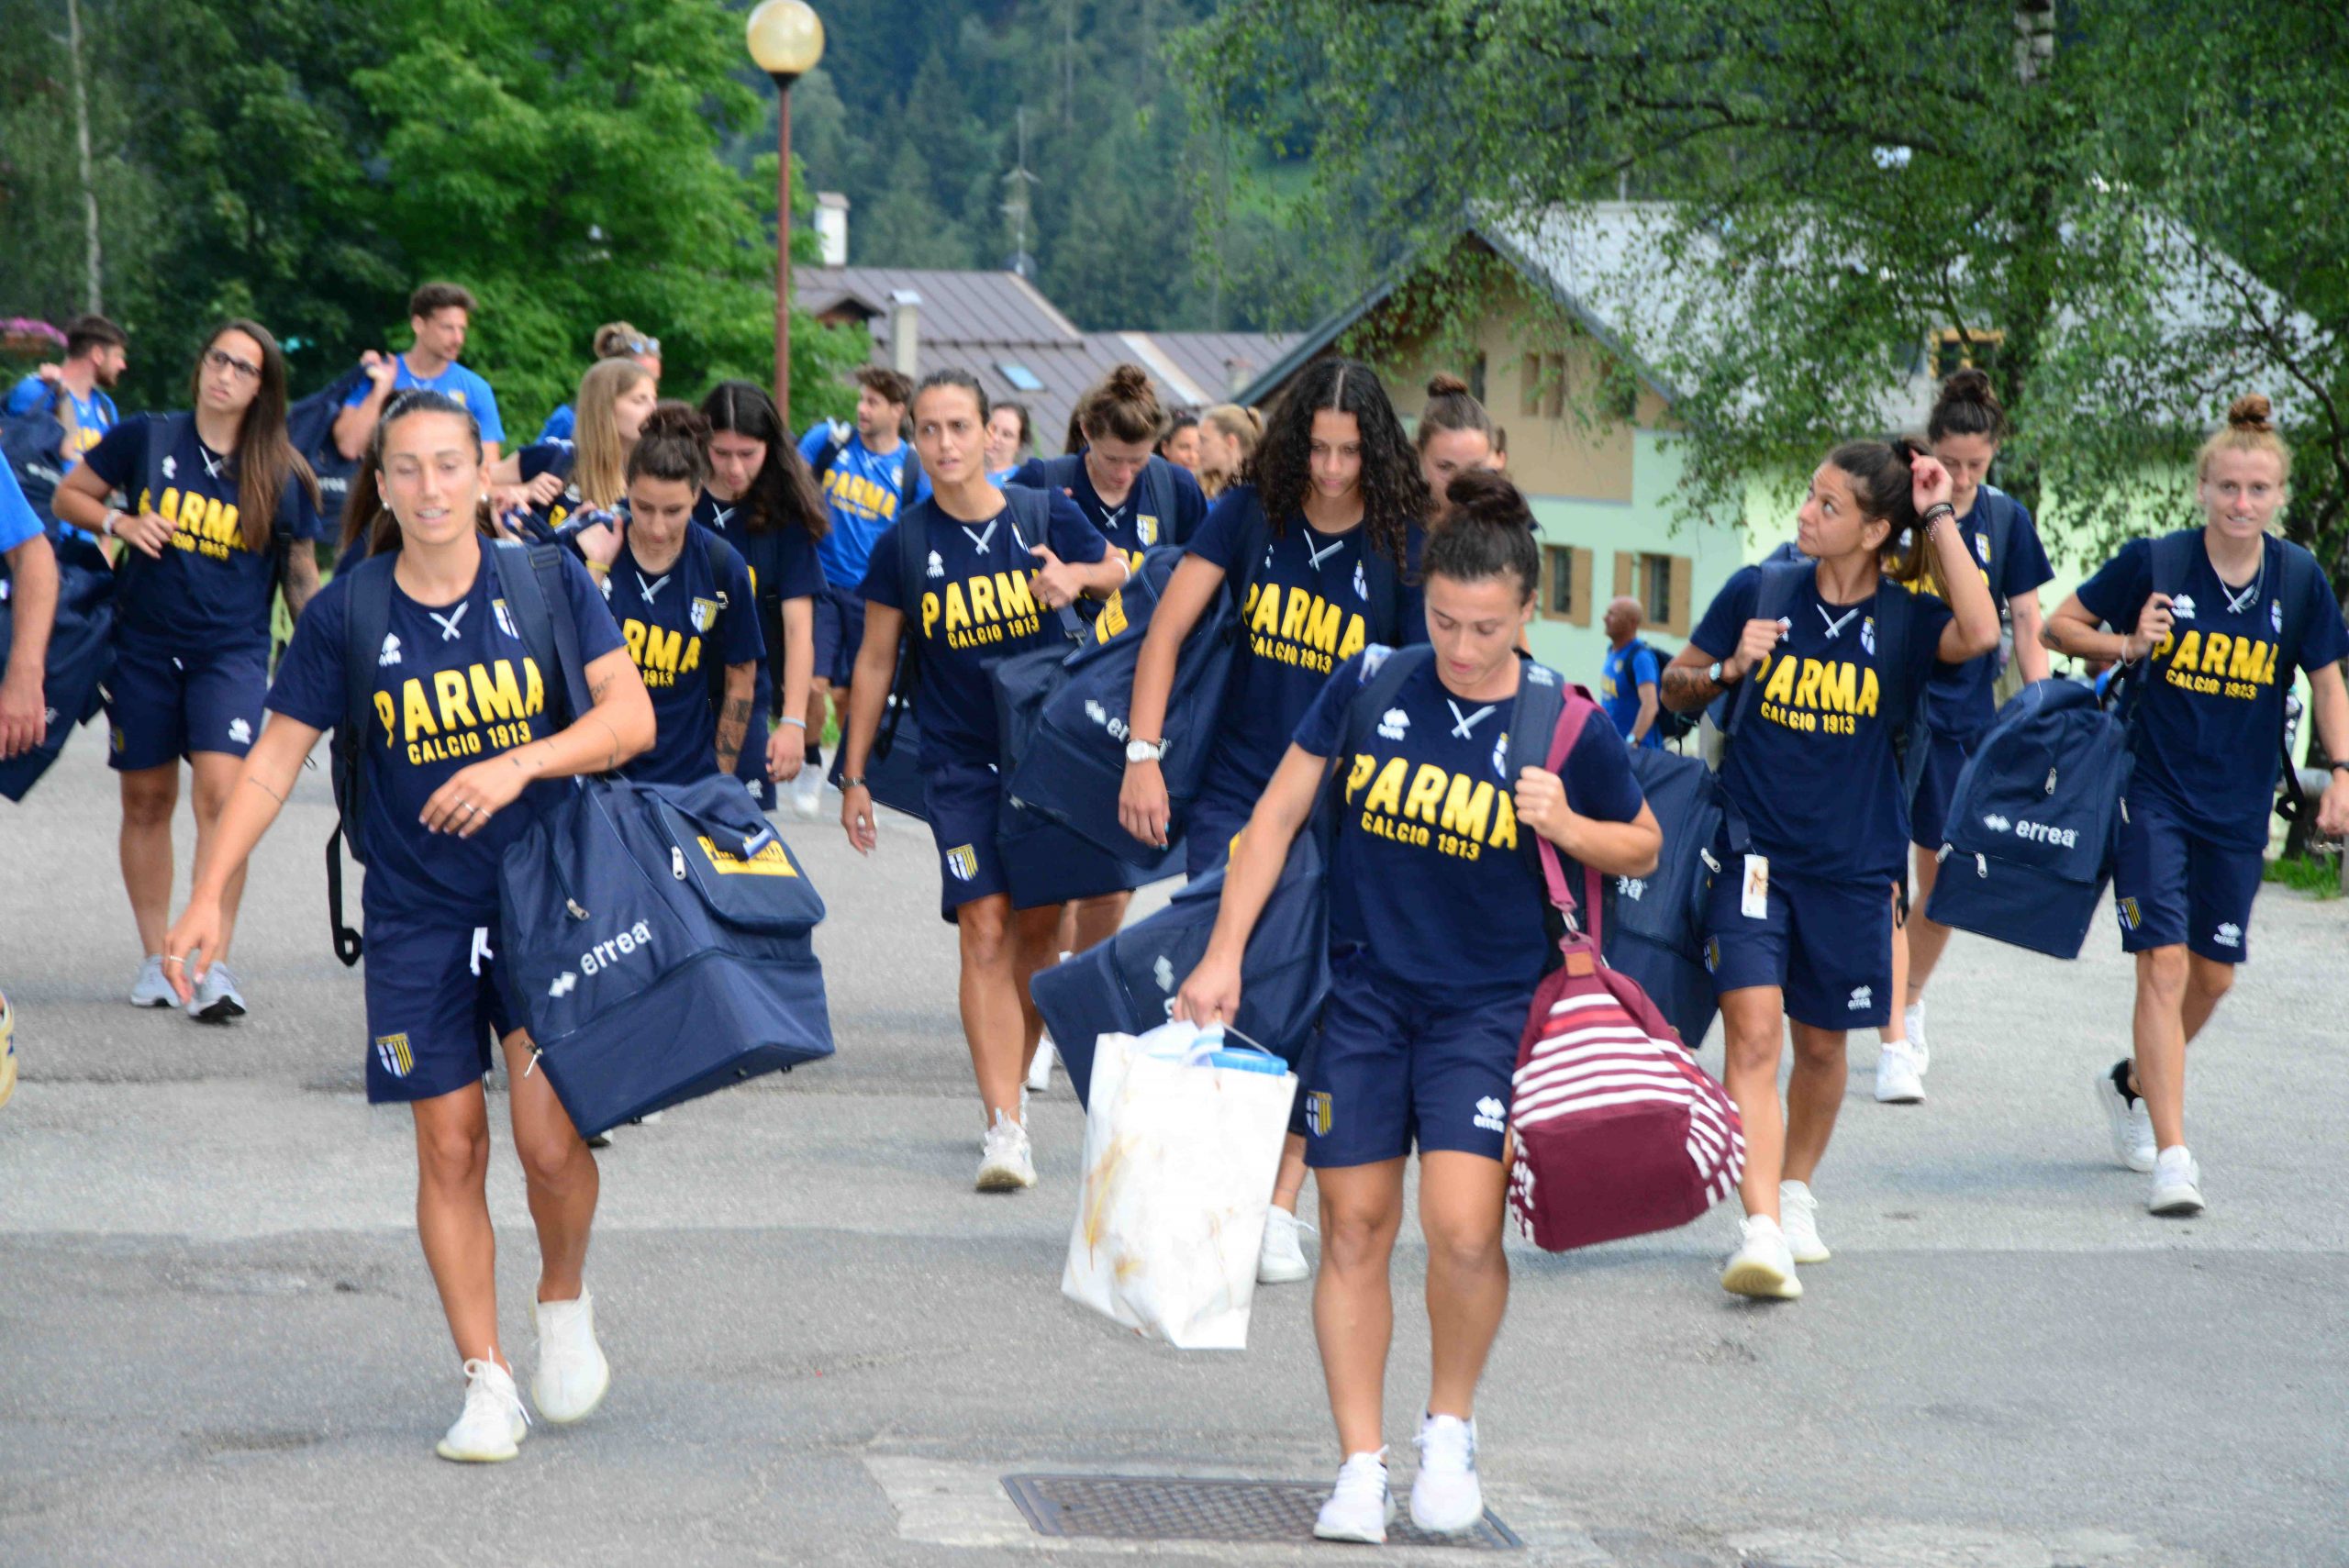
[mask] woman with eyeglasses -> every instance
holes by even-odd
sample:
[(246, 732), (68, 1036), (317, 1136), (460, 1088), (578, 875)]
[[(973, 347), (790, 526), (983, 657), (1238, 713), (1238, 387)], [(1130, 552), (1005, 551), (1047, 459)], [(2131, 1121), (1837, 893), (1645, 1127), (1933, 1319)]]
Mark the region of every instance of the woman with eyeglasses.
[[(596, 361), (618, 359), (631, 360), (649, 373), (657, 385), (662, 370), (661, 340), (642, 333), (627, 321), (614, 321), (599, 328), (593, 342)], [(573, 404), (559, 405), (550, 415), (535, 440), (540, 443), (573, 439), (577, 420)]]
[[(144, 961), (129, 1001), (143, 1008), (177, 1006), (163, 945), (173, 879), (173, 824), (184, 757), (192, 772), (197, 865), (204, 864), (242, 761), (261, 728), (268, 687), (272, 604), (282, 584), (289, 616), (297, 619), (319, 584), (313, 541), (321, 532), (316, 476), (286, 436), (286, 367), (277, 341), (258, 323), (238, 318), (215, 330), (200, 354), (192, 381), (192, 411), (132, 418), (116, 427), (58, 486), (52, 506), (60, 519), (117, 542), (117, 663), (107, 682), (112, 766), (120, 777), (120, 862)], [(242, 1015), (247, 1006), (226, 965), (216, 962), (185, 1006), (192, 1018), (219, 1023)], [(217, 958), (226, 958), (242, 887), (241, 872), (222, 891), (228, 929)], [(117, 489), (131, 500), (128, 511), (108, 505)]]

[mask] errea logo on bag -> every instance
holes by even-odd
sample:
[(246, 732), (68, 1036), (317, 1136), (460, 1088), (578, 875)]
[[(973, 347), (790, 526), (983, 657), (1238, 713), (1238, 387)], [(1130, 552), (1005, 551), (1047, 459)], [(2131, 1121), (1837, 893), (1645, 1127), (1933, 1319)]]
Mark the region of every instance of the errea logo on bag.
[(650, 947), (652, 938), (648, 922), (640, 920), (609, 940), (599, 942), (579, 956), (578, 970), (582, 975), (592, 975), (613, 966), (620, 960)]
[(1992, 813), (1983, 818), (1983, 827), (1994, 832), (2009, 832), (2017, 837), (2031, 841), (2037, 841), (2069, 849), (2077, 847), (2077, 829), (2055, 827), (2028, 820), (2012, 821), (2001, 815)]

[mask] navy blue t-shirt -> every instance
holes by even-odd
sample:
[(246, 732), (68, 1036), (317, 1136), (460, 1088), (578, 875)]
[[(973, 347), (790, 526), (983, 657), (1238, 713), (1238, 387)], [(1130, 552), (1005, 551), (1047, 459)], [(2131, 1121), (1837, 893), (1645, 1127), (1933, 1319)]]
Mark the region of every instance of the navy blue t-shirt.
[(785, 635), (781, 618), (781, 604), (793, 598), (812, 598), (823, 593), (826, 584), (814, 540), (796, 523), (753, 532), (742, 524), (740, 502), (720, 502), (706, 488), (696, 499), (692, 521), (720, 535), (744, 557), (760, 609), (759, 616), (770, 677), (763, 696), (770, 701), (779, 695), (785, 677)]
[[(1416, 990), (1449, 997), (1531, 990), (1549, 959), (1544, 884), (1525, 853), (1532, 833), (1517, 823), (1507, 757), (1513, 697), (1490, 704), (1467, 703), (1450, 693), (1431, 658), (1408, 678), (1357, 750), (1339, 761), (1340, 806), (1331, 880), (1330, 931), (1333, 947), (1363, 945), (1381, 970)], [(1561, 773), (1572, 808), (1597, 820), (1630, 821), (1644, 803), (1621, 740), (1601, 725), (1584, 728)], [(1345, 748), (1355, 698), (1389, 651), (1374, 644), (1327, 680), (1297, 729), (1294, 743), (1315, 757), (1330, 757)]]
[[(1232, 668), (1207, 776), (1209, 788), (1221, 793), (1254, 795), (1270, 779), (1304, 715), (1338, 665), (1378, 639), (1400, 645), (1428, 641), (1421, 592), (1410, 584), (1424, 535), (1415, 523), (1407, 542), (1411, 570), (1404, 574), (1393, 627), (1381, 626), (1386, 609), (1374, 613), (1363, 556), (1370, 537), (1367, 522), (1340, 534), (1321, 534), (1296, 517), (1277, 538), (1268, 534), (1254, 486), (1240, 485), (1219, 495), (1186, 547), (1188, 552), (1226, 571), (1246, 636)], [(1237, 560), (1252, 539), (1264, 539), (1261, 556), (1252, 562)]]
[(905, 613), (923, 660), (913, 714), (921, 729), (921, 768), (926, 772), (949, 763), (994, 763), (999, 759), (1000, 742), (991, 670), (1002, 658), (1063, 639), (1059, 618), (1032, 595), (1032, 578), (1039, 564), (1030, 546), (1042, 541), (1063, 562), (1086, 565), (1104, 560), (1108, 547), (1067, 496), (1052, 494), (1047, 540), (1023, 539), (1008, 506), (985, 524), (967, 524), (949, 517), (933, 498), (916, 503), (907, 515), (919, 519), (927, 548), (921, 581), (908, 584), (900, 580), (897, 536), (902, 518), (874, 540), (860, 596)]
[[(1957, 523), (1963, 539), (1978, 563), (1995, 603), (2000, 606), (2051, 581), (2054, 574), (2028, 509), (1986, 484), (1977, 491), (1975, 507)], [(1995, 686), (1998, 672), (1998, 653), (1993, 650), (1960, 664), (1937, 664), (1929, 686), (1928, 722), (1933, 733), (1971, 744), (1987, 729), (1996, 713)], [(1993, 561), (1994, 542), (1985, 524), (1991, 506), (2010, 506), (2015, 514), (2006, 559)], [(1929, 573), (1926, 585), (1938, 593), (1938, 584)]]
[(739, 553), (730, 557), (730, 575), (722, 583), (711, 574), (707, 532), (689, 523), (679, 555), (662, 574), (648, 573), (638, 562), (630, 543), (625, 541), (609, 572), (599, 580), (611, 613), (651, 698), (656, 718), (656, 743), (623, 769), (628, 777), (652, 783), (690, 784), (717, 772), (715, 693), (722, 695), (724, 666), (758, 662), (764, 652), (750, 574)]
[[(1145, 509), (1153, 504), (1147, 471), (1138, 475), (1124, 500), (1113, 508), (1102, 501), (1080, 459), (1071, 484), (1063, 489), (1112, 547), (1126, 552), (1130, 565), (1139, 570), (1144, 550), (1163, 545), (1183, 545), (1188, 541), (1208, 513), (1208, 502), (1194, 475), (1178, 465), (1170, 464), (1174, 515), (1165, 518)], [(1031, 458), (1013, 473), (1009, 483), (1040, 489), (1052, 488), (1044, 459)]]
[[(1659, 663), (1653, 651), (1636, 640), (1619, 649), (1610, 647), (1602, 663), (1599, 701), (1620, 735), (1628, 740), (1637, 721), (1640, 708), (1639, 685), (1660, 684)], [(1641, 744), (1649, 749), (1663, 749), (1663, 740), (1657, 726), (1653, 721)]]
[(522, 449), (516, 456), (524, 484), (551, 471), (565, 480), (564, 488), (552, 502), (531, 506), (532, 514), (551, 529), (561, 530), (566, 520), (582, 508), (583, 499), (573, 478), (576, 457), (575, 444), (568, 439), (540, 440)]
[[(1848, 606), (1829, 606), (1819, 597), (1815, 572), (1803, 577), (1776, 650), (1740, 684), (1755, 684), (1756, 702), (1733, 688), (1732, 701), (1748, 700), (1722, 772), (1722, 783), (1746, 820), (1753, 844), (1779, 872), (1827, 880), (1887, 880), (1900, 875), (1909, 841), (1909, 819), (1895, 766), (1892, 731), (1880, 711), (1881, 672), (1891, 658), (1908, 658), (1909, 692), (1921, 694), (1938, 661), (1937, 645), (1953, 615), (1941, 598), (1919, 592), (1910, 613), (1911, 640), (1907, 651), (1877, 647), (1873, 599)], [(1734, 655), (1746, 623), (1755, 615), (1762, 569), (1749, 565), (1732, 575), (1711, 603), (1689, 641), (1713, 659)], [(1877, 595), (1909, 591), (1884, 580)]]
[(277, 571), (276, 533), (285, 534), (301, 549), (321, 533), (321, 523), (306, 488), (290, 475), (282, 491), (271, 541), (256, 552), (244, 542), (234, 459), (213, 451), (198, 439), (193, 419), (180, 421), (181, 434), (173, 450), (163, 457), (161, 495), (145, 494), (150, 435), (168, 428), (167, 417), (150, 415), (130, 418), (108, 432), (84, 459), (93, 473), (131, 497), (130, 511), (161, 515), (173, 523), (173, 533), (158, 560), (128, 549), (120, 566), (117, 600), (119, 630), (177, 652), (267, 647)]
[[(2153, 654), (2130, 737), (2136, 762), (2131, 794), (2157, 795), (2191, 828), (2219, 843), (2263, 849), (2277, 775), (2283, 699), (2294, 668), (2321, 669), (2349, 654), (2339, 604), (2322, 570), (2310, 570), (2306, 603), (2288, 608), (2278, 596), (2287, 553), (2306, 553), (2299, 545), (2270, 537), (2257, 580), (2230, 587), (2221, 582), (2204, 548), (2193, 549), (2189, 573), (2174, 595), (2172, 634)], [(2133, 540), (2076, 591), (2083, 606), (2117, 630), (2133, 634), (2143, 604), (2153, 591), (2153, 540)], [(2288, 617), (2304, 627), (2298, 650), (2280, 646)]]
[[(372, 658), (374, 717), (362, 730), (370, 809), (361, 830), (367, 861), (362, 904), (367, 920), (406, 920), (446, 928), (495, 925), (499, 909), (498, 873), (504, 850), (525, 831), (540, 803), (570, 786), (562, 781), (540, 781), (470, 838), (429, 832), (417, 819), (429, 797), (462, 768), (559, 731), (561, 675), (540, 668), (526, 651), (497, 589), (497, 573), (485, 553), (467, 595), (449, 606), (425, 606), (392, 584), (387, 635)], [(339, 575), (317, 595), (298, 622), (267, 700), (269, 709), (319, 729), (335, 728), (344, 718), (348, 575)], [(562, 573), (585, 663), (622, 646), (619, 632), (584, 566), (566, 557)]]

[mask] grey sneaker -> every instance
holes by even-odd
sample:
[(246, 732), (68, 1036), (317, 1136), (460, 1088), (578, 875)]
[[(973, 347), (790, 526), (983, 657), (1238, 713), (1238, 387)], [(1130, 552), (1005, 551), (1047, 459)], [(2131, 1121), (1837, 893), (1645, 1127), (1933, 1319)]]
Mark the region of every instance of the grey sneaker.
[(224, 962), (214, 962), (195, 984), (194, 998), (186, 1005), (189, 1016), (200, 1021), (218, 1024), (243, 1016), (248, 1008), (236, 986), (234, 976)]
[(129, 1001), (134, 1006), (159, 1008), (174, 1007), (180, 1005), (177, 995), (166, 976), (161, 955), (149, 955), (129, 994)]

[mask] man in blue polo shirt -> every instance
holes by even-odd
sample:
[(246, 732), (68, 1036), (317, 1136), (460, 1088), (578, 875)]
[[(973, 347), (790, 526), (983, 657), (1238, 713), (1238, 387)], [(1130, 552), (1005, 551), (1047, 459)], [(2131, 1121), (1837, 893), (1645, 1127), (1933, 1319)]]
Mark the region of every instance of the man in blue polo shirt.
[(362, 359), (370, 382), (351, 395), (333, 423), (333, 442), (347, 460), (362, 459), (384, 405), (398, 392), (417, 387), (443, 393), (473, 413), (479, 426), (485, 464), (497, 462), (504, 436), (495, 393), (483, 376), (456, 361), (463, 349), (476, 301), (466, 288), (448, 283), (429, 283), (414, 291), (409, 303), (414, 345), (403, 354), (386, 357), (371, 351)]
[(1610, 645), (1602, 665), (1599, 694), (1602, 706), (1629, 746), (1663, 749), (1663, 737), (1655, 726), (1661, 711), (1658, 694), (1659, 661), (1654, 651), (1637, 638), (1642, 623), (1642, 608), (1634, 597), (1618, 597), (1608, 606), (1602, 622)]

